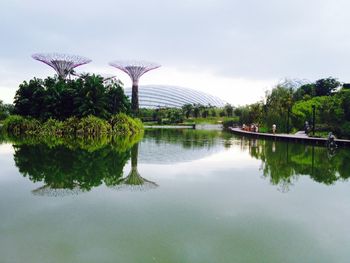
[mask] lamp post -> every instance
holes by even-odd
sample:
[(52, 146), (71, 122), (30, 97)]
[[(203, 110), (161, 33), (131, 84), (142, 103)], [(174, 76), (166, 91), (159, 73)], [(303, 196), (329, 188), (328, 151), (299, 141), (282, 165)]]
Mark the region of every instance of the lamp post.
[(312, 131), (314, 137), (315, 135), (315, 105), (312, 105), (312, 125), (313, 123)]

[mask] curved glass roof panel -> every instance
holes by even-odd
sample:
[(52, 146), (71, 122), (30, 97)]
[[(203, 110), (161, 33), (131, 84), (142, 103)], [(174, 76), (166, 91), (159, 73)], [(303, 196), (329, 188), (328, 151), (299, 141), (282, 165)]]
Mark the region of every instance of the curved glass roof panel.
[[(139, 87), (139, 100), (140, 108), (163, 108), (161, 107), (180, 108), (186, 104), (201, 104), (205, 106), (209, 106), (222, 107), (226, 104), (226, 102), (217, 97), (210, 95), (206, 93), (188, 88), (180, 87), (176, 86), (158, 85), (144, 85)], [(131, 88), (125, 88), (125, 94), (131, 99)]]

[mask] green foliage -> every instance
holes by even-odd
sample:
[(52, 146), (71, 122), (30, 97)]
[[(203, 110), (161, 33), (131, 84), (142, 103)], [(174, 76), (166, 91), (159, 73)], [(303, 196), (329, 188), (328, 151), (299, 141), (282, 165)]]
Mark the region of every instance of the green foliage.
[(62, 135), (64, 132), (64, 125), (62, 121), (56, 120), (51, 118), (49, 119), (41, 125), (40, 132), (41, 134), (50, 135)]
[(94, 135), (105, 134), (109, 132), (111, 132), (111, 128), (110, 124), (106, 121), (95, 116), (91, 115), (88, 116), (83, 118), (79, 121), (78, 128), (78, 133), (80, 133), (86, 135)]
[[(76, 140), (68, 141), (63, 140), (58, 140), (56, 144), (39, 141), (34, 138), (30, 139), (22, 137), (13, 141), (15, 150), (14, 158), (16, 166), (18, 167), (20, 172), (34, 182), (43, 182), (48, 189), (79, 189), (83, 191), (88, 191), (97, 186), (104, 184), (108, 186), (114, 186), (121, 182), (123, 174), (123, 169), (125, 165), (130, 158), (130, 149), (137, 141), (129, 137), (119, 137), (119, 141), (109, 140), (101, 142), (99, 139), (94, 139), (88, 142), (86, 140), (77, 142)], [(121, 139), (123, 146), (119, 143)]]
[(336, 127), (341, 124), (344, 118), (344, 109), (341, 107), (339, 107), (342, 103), (340, 96), (323, 96), (321, 97), (315, 97), (309, 100), (305, 101), (299, 101), (295, 103), (292, 109), (292, 119), (293, 125), (299, 129), (302, 129), (305, 121), (309, 121), (311, 124), (312, 116), (312, 106), (315, 106), (316, 119), (316, 123), (321, 124), (327, 124), (329, 130), (334, 130), (332, 131), (337, 132)]
[(4, 104), (3, 101), (0, 100), (0, 121), (6, 119), (9, 115), (13, 113), (13, 105), (9, 104)]
[(63, 129), (65, 134), (76, 134), (80, 127), (79, 128), (79, 124), (80, 120), (76, 117), (68, 117), (63, 123)]
[(108, 114), (107, 107), (107, 102), (106, 89), (103, 83), (103, 77), (96, 75), (91, 76), (87, 75), (81, 78), (82, 82), (81, 88), (77, 90), (77, 95), (74, 101), (75, 106), (78, 110), (76, 116), (81, 117), (86, 117), (92, 115), (102, 118), (107, 118)]
[(70, 117), (75, 116), (80, 118), (92, 115), (105, 119), (114, 114), (122, 112), (127, 113), (130, 111), (130, 103), (125, 95), (120, 81), (110, 80), (107, 84), (100, 75), (90, 75), (86, 74), (76, 79), (70, 80), (64, 80), (60, 78), (53, 78), (49, 77), (44, 80), (35, 78), (28, 82), (24, 81), (19, 87), (16, 93), (14, 103), (14, 109), (15, 113), (23, 116), (36, 118), (42, 120), (46, 120), (50, 118), (60, 120), (64, 120)]
[(143, 130), (143, 123), (138, 119), (134, 119), (122, 113), (114, 115), (107, 121), (92, 115), (80, 119), (75, 117), (71, 117), (63, 121), (56, 120), (51, 118), (44, 122), (40, 122), (39, 120), (31, 118), (27, 118), (17, 115), (12, 115), (5, 119), (3, 125), (3, 130), (11, 134), (34, 135), (43, 135), (66, 136), (103, 136), (107, 134), (130, 135), (140, 134)]
[(342, 137), (346, 137), (349, 138), (350, 136), (349, 137), (350, 133), (350, 121), (345, 121), (340, 127), (340, 134)]
[(260, 127), (267, 127), (270, 131), (273, 124), (277, 125), (277, 131), (281, 133), (287, 132), (287, 127), (290, 130), (304, 130), (304, 122), (308, 121), (312, 126), (312, 107), (315, 106), (315, 130), (319, 132), (333, 131), (339, 137), (350, 138), (350, 134), (348, 131), (346, 122), (350, 121), (350, 91), (346, 86), (340, 89), (341, 83), (334, 78), (319, 79), (314, 83), (310, 83), (304, 84), (299, 87), (295, 82), (286, 81), (278, 85), (265, 95), (265, 103), (260, 102), (242, 107), (234, 108), (235, 115), (239, 117), (239, 123), (244, 124), (258, 123)]
[(34, 78), (28, 82), (24, 81), (23, 83), (19, 85), (19, 88), (16, 93), (14, 100), (15, 113), (24, 116), (28, 116), (36, 118), (41, 118), (44, 111), (45, 103), (44, 105), (45, 92), (44, 81), (40, 79)]
[(194, 109), (193, 105), (191, 104), (186, 104), (182, 106), (182, 110), (186, 118), (188, 119), (191, 115)]
[(169, 119), (170, 123), (177, 123), (175, 124), (182, 123), (183, 121), (183, 116), (179, 110), (171, 109), (173, 110), (169, 110), (168, 113), (167, 118)]
[(121, 114), (113, 115), (111, 118), (109, 122), (111, 126), (114, 133), (127, 135), (134, 134), (142, 133), (143, 129), (143, 125), (140, 119), (134, 118), (132, 118), (126, 115), (127, 114), (119, 113)]
[(232, 117), (233, 115), (233, 110), (234, 110), (231, 104), (226, 104), (224, 108), (224, 110), (226, 113), (228, 117)]
[(31, 133), (40, 128), (40, 123), (38, 120), (27, 118), (17, 115), (11, 115), (3, 121), (3, 130), (15, 134), (21, 134), (27, 132), (27, 133)]
[(131, 104), (128, 98), (124, 93), (124, 91), (122, 87), (122, 83), (118, 80), (112, 80), (107, 84), (106, 88), (107, 98), (108, 108), (108, 112), (113, 115), (115, 114), (122, 113), (130, 113), (131, 105)]
[(199, 104), (185, 104), (181, 109), (177, 108), (169, 108), (147, 109), (140, 109), (140, 114), (139, 116), (143, 121), (148, 122), (148, 126), (152, 122), (156, 123), (159, 125), (167, 125), (185, 123), (211, 123), (216, 124), (221, 122), (227, 114), (224, 109), (214, 107), (210, 106), (206, 106)]
[(262, 161), (261, 168), (264, 176), (269, 179), (272, 184), (278, 185), (282, 191), (288, 191), (289, 187), (301, 176), (306, 175), (315, 181), (321, 183), (328, 185), (333, 184), (339, 180), (347, 180), (350, 176), (349, 169), (350, 157), (348, 149), (338, 149), (336, 154), (334, 156), (330, 155), (329, 150), (325, 147), (304, 145), (279, 141), (265, 140), (255, 140), (253, 141), (247, 141), (243, 144), (248, 145), (250, 154), (254, 157)]
[(315, 84), (315, 96), (329, 96), (333, 94), (341, 85), (339, 81), (338, 81), (334, 78), (329, 77), (329, 78), (317, 80)]

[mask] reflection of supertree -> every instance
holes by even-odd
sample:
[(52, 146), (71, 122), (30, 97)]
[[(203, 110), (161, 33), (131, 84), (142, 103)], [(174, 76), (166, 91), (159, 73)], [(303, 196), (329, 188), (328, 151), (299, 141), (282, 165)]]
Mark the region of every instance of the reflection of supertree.
[(158, 187), (158, 185), (157, 184), (142, 177), (140, 175), (137, 169), (138, 157), (138, 143), (132, 147), (131, 152), (131, 170), (127, 177), (123, 178), (118, 186), (114, 187), (116, 189), (125, 189), (125, 188), (129, 190), (139, 190), (141, 191), (151, 189)]
[(137, 113), (139, 109), (138, 87), (138, 83), (141, 76), (147, 72), (157, 68), (161, 66), (158, 64), (142, 61), (114, 61), (110, 63), (108, 63), (112, 66), (121, 70), (130, 76), (130, 77), (132, 81), (132, 112)]
[(91, 62), (91, 60), (87, 58), (75, 55), (62, 54), (58, 53), (36, 53), (38, 54), (33, 54), (32, 57), (36, 60), (40, 61), (50, 66), (57, 72), (58, 76), (59, 76), (64, 79), (66, 78), (68, 74), (72, 74), (73, 73), (73, 69), (81, 65), (87, 64), (87, 63)]

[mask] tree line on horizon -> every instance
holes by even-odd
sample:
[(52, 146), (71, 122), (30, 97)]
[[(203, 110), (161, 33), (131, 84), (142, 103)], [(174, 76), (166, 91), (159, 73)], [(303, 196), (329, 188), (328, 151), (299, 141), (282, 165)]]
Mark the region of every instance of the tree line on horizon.
[[(249, 105), (235, 107), (229, 104), (220, 109), (209, 105), (193, 104), (186, 104), (181, 108), (140, 109), (138, 116), (145, 121), (156, 121), (161, 124), (179, 123), (200, 118), (214, 120), (231, 118), (231, 123), (248, 124), (257, 124), (260, 131), (270, 131), (273, 124), (277, 126), (277, 132), (285, 132), (302, 130), (306, 121), (312, 126), (312, 108), (315, 107), (316, 119), (316, 132), (333, 132), (339, 137), (350, 138), (350, 84), (340, 82), (334, 78), (330, 77), (307, 83), (303, 83), (299, 81), (289, 80), (279, 83), (271, 90), (267, 92), (264, 99)], [(101, 76), (87, 74), (72, 80), (68, 79), (64, 80), (58, 77), (49, 77), (44, 80), (37, 78), (21, 83), (16, 93), (13, 105), (0, 103), (0, 120), (11, 114), (16, 114), (37, 119), (44, 121), (50, 119), (64, 120), (72, 116), (80, 118), (92, 115), (106, 120), (111, 116), (118, 113), (125, 113), (130, 114), (130, 100), (124, 93), (122, 83), (118, 80), (105, 81)]]
[(273, 124), (277, 125), (277, 131), (285, 133), (305, 129), (305, 122), (308, 122), (312, 127), (313, 113), (313, 106), (315, 109), (315, 129), (317, 134), (332, 132), (339, 137), (346, 138), (350, 138), (350, 84), (340, 82), (334, 78), (330, 77), (328, 78), (320, 79), (314, 82), (301, 84), (297, 81), (287, 80), (276, 85), (271, 91), (267, 92), (264, 99), (252, 104), (238, 107), (234, 109), (234, 115), (239, 117), (239, 124), (249, 124), (256, 123), (261, 131), (270, 131)]

